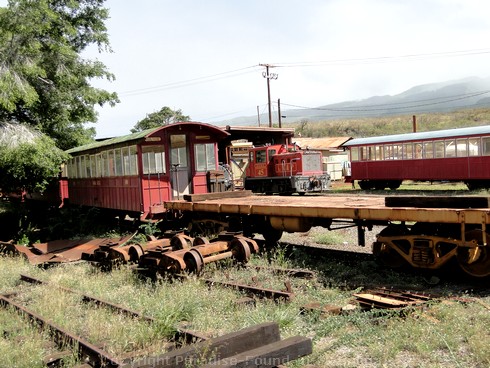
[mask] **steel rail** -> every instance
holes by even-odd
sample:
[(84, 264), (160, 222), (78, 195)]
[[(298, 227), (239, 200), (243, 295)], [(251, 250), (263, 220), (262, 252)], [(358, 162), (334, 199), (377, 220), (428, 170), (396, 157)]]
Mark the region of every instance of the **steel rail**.
[(43, 329), (47, 329), (52, 336), (56, 344), (61, 348), (66, 346), (67, 344), (78, 349), (78, 352), (80, 359), (94, 367), (118, 367), (123, 364), (103, 350), (92, 344), (86, 340), (78, 336), (72, 334), (36, 313), (10, 299), (4, 295), (0, 295), (0, 303), (4, 308), (11, 307), (21, 314), (28, 316), (30, 320), (40, 328)]
[[(150, 323), (154, 323), (158, 321), (152, 317), (144, 315), (140, 312), (129, 309), (120, 305), (81, 293), (78, 291), (57, 285), (55, 286), (61, 290), (74, 294), (78, 294), (81, 298), (83, 302), (91, 302), (99, 306), (101, 306), (131, 317), (141, 319)], [(190, 329), (176, 327), (176, 332), (173, 340), (183, 340), (188, 343), (207, 340), (209, 337), (196, 331), (188, 330)], [(21, 274), (19, 278), (23, 281), (35, 284), (50, 285), (52, 286), (52, 284), (27, 275)]]

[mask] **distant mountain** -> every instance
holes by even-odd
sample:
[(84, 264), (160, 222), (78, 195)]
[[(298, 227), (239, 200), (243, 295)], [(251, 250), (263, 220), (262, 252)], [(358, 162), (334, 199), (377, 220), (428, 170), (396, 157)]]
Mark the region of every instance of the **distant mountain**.
[[(366, 99), (355, 101), (349, 101), (326, 105), (310, 109), (298, 109), (282, 110), (281, 115), (287, 116), (287, 123), (301, 120), (316, 121), (346, 118), (378, 117), (391, 115), (414, 114), (436, 112), (447, 112), (465, 108), (490, 107), (490, 78), (469, 77), (464, 79), (415, 86), (397, 95), (375, 96)], [(214, 123), (218, 125), (257, 125), (257, 116), (247, 116)], [(260, 114), (260, 121), (267, 125), (268, 119), (268, 114)], [(277, 123), (277, 114), (273, 118)]]

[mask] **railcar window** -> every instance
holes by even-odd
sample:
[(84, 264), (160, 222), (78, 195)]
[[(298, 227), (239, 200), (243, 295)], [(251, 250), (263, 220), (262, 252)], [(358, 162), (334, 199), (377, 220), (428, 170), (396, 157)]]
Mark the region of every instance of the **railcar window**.
[(483, 137), (482, 140), (482, 155), (487, 156), (489, 156), (490, 154), (490, 137)]
[(102, 177), (106, 177), (109, 176), (108, 173), (108, 151), (103, 151), (101, 154), (101, 175)]
[(109, 150), (108, 153), (108, 176), (115, 176), (115, 154), (114, 150)]
[(91, 169), (91, 177), (97, 177), (96, 161), (97, 157), (96, 155), (90, 155)]
[(126, 175), (138, 175), (137, 155), (137, 150), (136, 146), (130, 146), (129, 149), (129, 173), (126, 173)]
[(62, 164), (61, 167), (61, 173), (62, 177), (66, 178), (67, 177), (70, 175), (68, 174), (69, 166), (66, 164)]
[(96, 154), (96, 177), (102, 177), (102, 155), (103, 154), (100, 153)]
[(451, 140), (446, 140), (445, 143), (445, 157), (456, 157), (456, 151), (455, 142), (452, 138)]
[(389, 160), (393, 159), (393, 146), (391, 145), (384, 145), (384, 160)]
[(413, 159), (413, 144), (411, 143), (406, 143), (404, 144), (403, 145), (403, 158), (406, 159)]
[(424, 142), (423, 145), (423, 157), (429, 159), (434, 158), (434, 144), (431, 140), (430, 142)]
[(468, 140), (465, 138), (461, 138), (456, 140), (456, 156), (459, 157), (466, 157), (468, 156), (468, 152), (467, 148), (468, 144)]
[(213, 143), (209, 143), (205, 144), (195, 144), (196, 167), (196, 171), (201, 171), (216, 170), (216, 164), (215, 147)]
[(76, 178), (76, 172), (75, 157), (74, 159), (73, 157), (68, 160), (68, 177), (71, 178)]
[(375, 148), (374, 146), (370, 146), (368, 147), (367, 148), (367, 160), (369, 160), (371, 161), (376, 159), (375, 154)]
[(171, 164), (179, 164), (179, 167), (183, 168), (188, 166), (187, 159), (186, 139), (186, 135), (182, 134), (177, 135), (171, 135)]
[(402, 145), (400, 144), (394, 144), (393, 147), (393, 156), (392, 154), (393, 159), (402, 159)]
[(84, 172), (83, 174), (84, 178), (89, 178), (91, 177), (90, 168), (90, 156), (88, 155), (84, 155)]
[(165, 173), (165, 169), (166, 165), (165, 160), (165, 151), (163, 145), (151, 145), (149, 146), (142, 146), (143, 170), (143, 174), (150, 174)]
[(414, 146), (414, 152), (413, 152), (415, 160), (416, 159), (422, 159), (423, 157), (423, 146), (421, 142), (418, 142), (413, 144)]
[(130, 170), (129, 151), (129, 147), (124, 147), (121, 149), (122, 155), (123, 174), (124, 175), (128, 175), (130, 174)]
[(351, 161), (358, 161), (359, 159), (359, 151), (358, 147), (351, 147), (350, 150), (350, 157)]
[(118, 148), (114, 150), (115, 169), (115, 174), (116, 176), (120, 176), (123, 175), (123, 168), (122, 161), (121, 150), (122, 149)]
[(479, 156), (480, 154), (480, 139), (478, 138), (470, 138), (468, 141), (468, 155), (471, 156)]
[(375, 160), (382, 160), (383, 158), (383, 146), (375, 146)]
[(366, 151), (367, 147), (362, 146), (360, 147), (359, 148), (359, 160), (362, 161), (366, 161), (366, 157), (367, 155)]
[(444, 156), (444, 141), (435, 141), (434, 144), (434, 148), (435, 158), (443, 158)]

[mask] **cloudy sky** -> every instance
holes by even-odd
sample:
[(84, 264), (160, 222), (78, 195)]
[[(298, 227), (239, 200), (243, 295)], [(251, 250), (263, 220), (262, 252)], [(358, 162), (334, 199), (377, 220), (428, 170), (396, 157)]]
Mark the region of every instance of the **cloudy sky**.
[(106, 5), (110, 10), (110, 18), (107, 23), (113, 54), (87, 53), (86, 57), (100, 59), (117, 77), (111, 84), (94, 80), (94, 85), (119, 93), (121, 102), (115, 107), (99, 108), (99, 121), (96, 126), (98, 138), (126, 134), (138, 121), (165, 106), (181, 110), (195, 121), (216, 122), (239, 116), (256, 116), (258, 106), (261, 113), (267, 113), (267, 86), (260, 63), (275, 66), (269, 70), (279, 76), (270, 82), (272, 101), (280, 99), (282, 111), (291, 106), (313, 107), (348, 100), (362, 99), (375, 95), (397, 94), (416, 85), (457, 79), (473, 76), (490, 77), (490, 2), (486, 0), (200, 0), (147, 0), (133, 1), (107, 0)]

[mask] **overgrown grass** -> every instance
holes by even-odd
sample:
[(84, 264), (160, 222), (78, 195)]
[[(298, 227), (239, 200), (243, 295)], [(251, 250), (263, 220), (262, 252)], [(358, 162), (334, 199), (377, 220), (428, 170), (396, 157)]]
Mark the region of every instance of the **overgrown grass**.
[[(482, 304), (451, 301), (435, 301), (425, 308), (403, 313), (387, 313), (355, 311), (341, 315), (324, 316), (317, 313), (301, 314), (301, 306), (312, 302), (343, 307), (352, 301), (352, 294), (363, 289), (348, 287), (353, 282), (405, 285), (408, 290), (413, 286), (427, 287), (422, 278), (393, 272), (380, 268), (373, 262), (344, 261), (318, 256), (309, 256), (300, 248), (274, 250), (267, 254), (252, 256), (251, 265), (282, 267), (306, 267), (316, 271), (317, 277), (309, 280), (294, 279), (262, 269), (233, 267), (226, 263), (207, 265), (203, 277), (258, 285), (274, 289), (284, 289), (284, 282), (289, 279), (296, 296), (290, 303), (256, 299), (254, 305), (242, 305), (235, 302), (244, 295), (236, 291), (215, 286), (210, 287), (194, 276), (184, 282), (176, 280), (151, 282), (136, 275), (126, 267), (105, 274), (87, 264), (67, 264), (45, 270), (31, 266), (19, 258), (0, 257), (0, 292), (19, 291), (16, 300), (71, 332), (78, 334), (116, 356), (122, 356), (135, 351), (143, 355), (159, 354), (165, 350), (163, 342), (171, 336), (179, 322), (186, 321), (189, 328), (216, 336), (262, 322), (274, 321), (279, 324), (283, 338), (296, 335), (310, 336), (315, 344), (313, 354), (287, 365), (298, 368), (310, 363), (318, 367), (486, 367), (490, 365), (490, 316)], [(0, 329), (7, 332), (0, 341), (0, 365), (8, 367), (42, 367), (42, 357), (55, 351), (46, 334), (37, 330), (12, 310), (0, 310)], [(158, 322), (153, 325), (107, 311), (103, 308), (81, 302), (79, 296), (60, 291), (55, 285), (68, 287), (125, 306), (156, 318)], [(51, 286), (32, 286), (18, 280), (22, 272), (49, 282)], [(78, 362), (74, 359), (65, 365), (72, 368)], [(480, 301), (490, 304), (490, 297), (480, 297)], [(442, 287), (437, 292), (448, 293)]]

